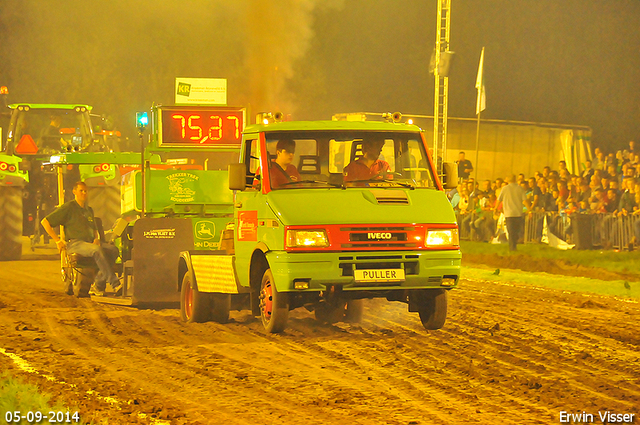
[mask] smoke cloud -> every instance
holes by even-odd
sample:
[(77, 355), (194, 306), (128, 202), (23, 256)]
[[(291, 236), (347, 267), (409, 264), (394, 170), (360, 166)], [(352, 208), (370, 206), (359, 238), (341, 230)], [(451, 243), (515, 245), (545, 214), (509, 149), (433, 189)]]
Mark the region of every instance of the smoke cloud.
[(268, 2), (257, 0), (247, 0), (244, 5), (244, 14), (247, 19), (245, 47), (246, 51), (245, 62), (248, 89), (246, 94), (250, 96), (246, 101), (255, 105), (258, 110), (277, 110), (293, 113), (297, 110), (292, 97), (286, 90), (287, 83), (294, 75), (294, 66), (297, 60), (302, 59), (308, 50), (313, 34), (313, 26), (314, 12), (319, 8), (341, 8), (342, 1), (294, 0), (284, 0), (276, 2)]
[(294, 75), (295, 63), (303, 58), (308, 50), (313, 34), (314, 15), (318, 10), (339, 9), (343, 0), (283, 0), (276, 2), (256, 0), (188, 0), (177, 2), (151, 0), (96, 2), (65, 0), (56, 3), (37, 0), (0, 3), (1, 44), (0, 84), (9, 86), (11, 102), (54, 103), (84, 103), (93, 105), (96, 111), (113, 115), (120, 128), (132, 128), (135, 111), (148, 110), (153, 103), (170, 104), (174, 102), (174, 81), (176, 77), (211, 78), (226, 78), (228, 82), (228, 104), (251, 107), (251, 112), (268, 110), (292, 113), (296, 108), (294, 98), (287, 90), (287, 83)]

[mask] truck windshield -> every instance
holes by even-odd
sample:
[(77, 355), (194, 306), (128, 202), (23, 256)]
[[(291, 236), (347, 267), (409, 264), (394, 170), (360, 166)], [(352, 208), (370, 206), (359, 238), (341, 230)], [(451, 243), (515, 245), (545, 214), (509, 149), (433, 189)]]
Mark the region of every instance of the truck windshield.
[(419, 133), (413, 132), (368, 132), (360, 131), (320, 132), (297, 132), (267, 133), (266, 138), (272, 184), (274, 190), (299, 188), (303, 187), (314, 188), (339, 187), (344, 188), (370, 186), (368, 187), (386, 187), (436, 188), (431, 166)]

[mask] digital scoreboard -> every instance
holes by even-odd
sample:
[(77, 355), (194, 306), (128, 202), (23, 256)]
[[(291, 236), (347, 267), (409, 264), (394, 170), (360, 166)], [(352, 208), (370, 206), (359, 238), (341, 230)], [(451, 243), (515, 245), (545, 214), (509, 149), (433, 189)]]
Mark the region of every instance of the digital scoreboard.
[(236, 148), (240, 146), (245, 122), (245, 108), (205, 106), (160, 106), (158, 110), (158, 148)]

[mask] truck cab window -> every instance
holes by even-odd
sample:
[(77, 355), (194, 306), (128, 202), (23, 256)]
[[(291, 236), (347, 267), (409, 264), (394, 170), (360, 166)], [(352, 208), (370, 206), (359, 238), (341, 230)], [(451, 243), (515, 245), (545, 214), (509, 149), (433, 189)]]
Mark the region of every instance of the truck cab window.
[[(366, 132), (353, 130), (337, 132), (317, 132), (314, 139), (294, 133), (267, 133), (267, 148), (270, 166), (274, 165), (277, 156), (278, 146), (285, 147), (291, 156), (287, 161), (281, 161), (280, 168), (286, 167), (286, 176), (279, 180), (276, 189), (313, 188), (379, 186), (410, 186), (416, 188), (435, 188), (435, 180), (431, 175), (431, 170), (422, 139), (408, 133), (380, 132)], [(279, 176), (284, 175), (282, 170)]]

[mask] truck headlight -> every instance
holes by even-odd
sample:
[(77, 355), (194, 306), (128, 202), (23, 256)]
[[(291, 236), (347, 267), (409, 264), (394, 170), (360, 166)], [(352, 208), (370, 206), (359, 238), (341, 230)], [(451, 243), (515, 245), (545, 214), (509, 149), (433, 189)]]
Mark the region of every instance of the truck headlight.
[(458, 229), (432, 229), (427, 231), (426, 240), (426, 246), (430, 247), (433, 246), (459, 246), (459, 240)]
[(286, 238), (286, 247), (289, 248), (312, 247), (328, 247), (329, 245), (328, 238), (325, 230), (321, 229), (313, 230), (308, 230), (288, 230)]

